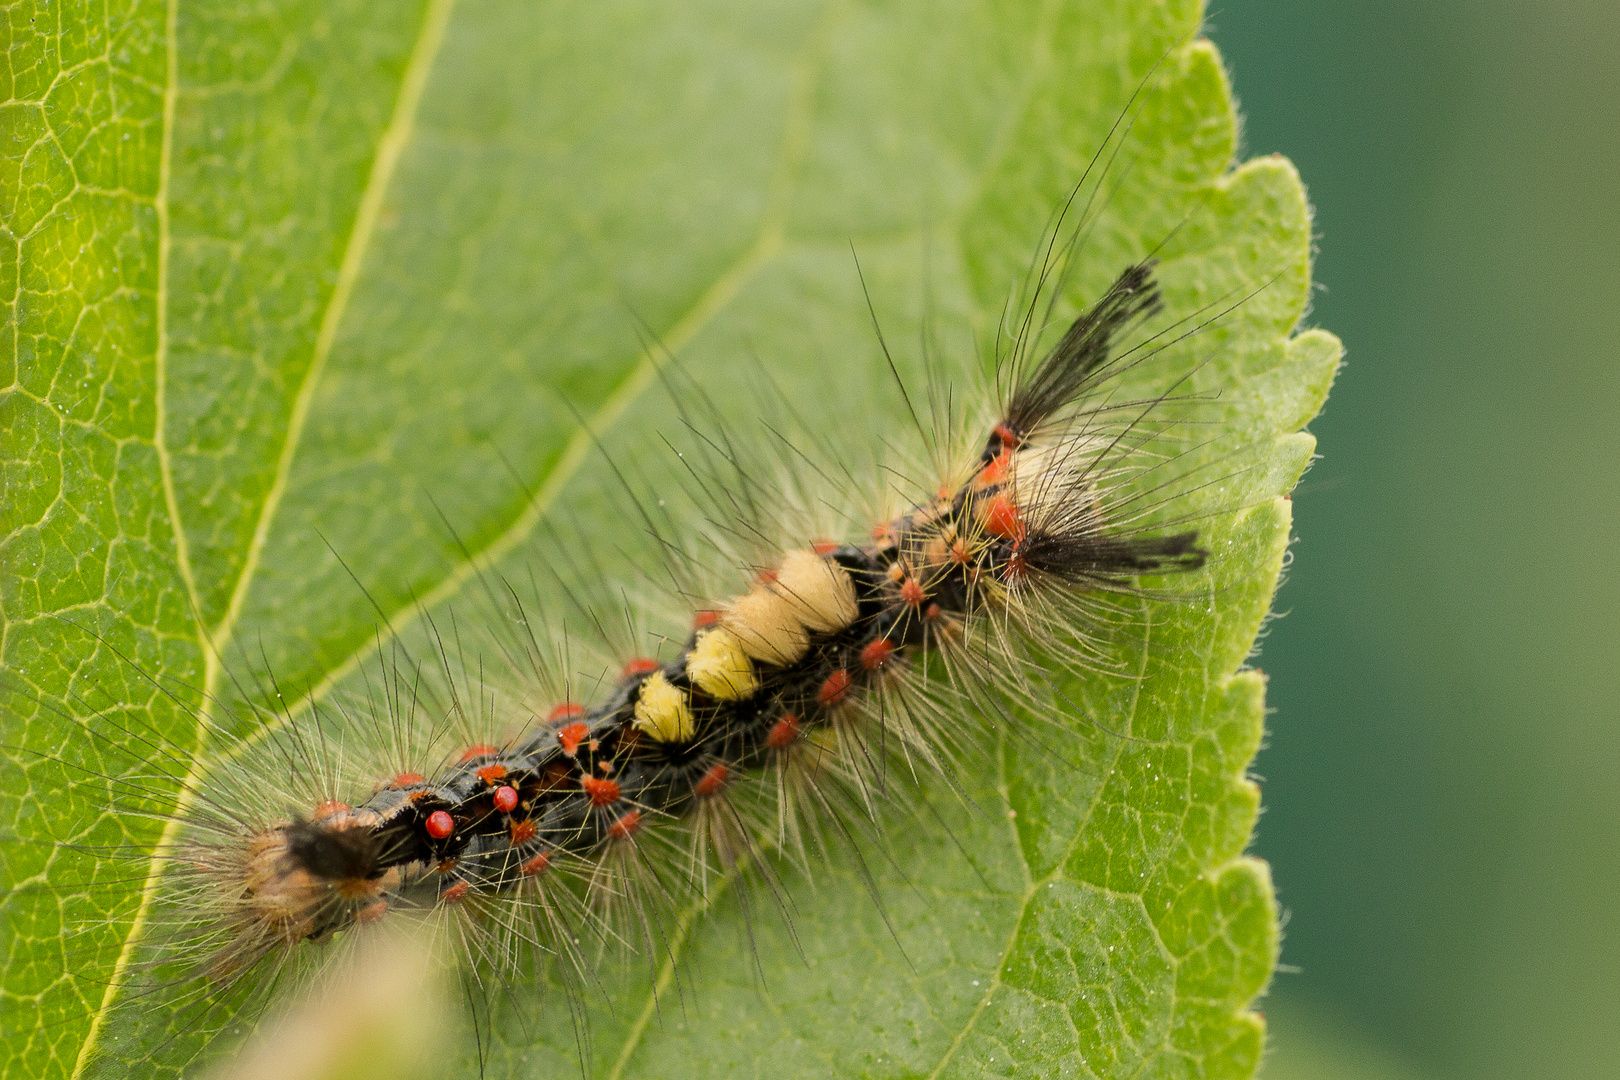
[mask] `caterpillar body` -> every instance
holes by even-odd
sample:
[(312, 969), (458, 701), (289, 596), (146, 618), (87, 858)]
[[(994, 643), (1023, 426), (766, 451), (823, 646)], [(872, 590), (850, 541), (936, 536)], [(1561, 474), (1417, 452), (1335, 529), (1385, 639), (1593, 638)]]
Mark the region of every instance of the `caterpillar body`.
[[(473, 742), (436, 770), (426, 761), (399, 771), (359, 798), (338, 791), (266, 824), (195, 814), (177, 848), (173, 869), (217, 900), (203, 972), (231, 979), (267, 954), (386, 917), (392, 908), (477, 907), (488, 898), (524, 893), (540, 925), (507, 932), (557, 954), (574, 950), (579, 888), (562, 878), (587, 878), (584, 899), (609, 905), (622, 888), (601, 886), (601, 867), (615, 851), (691, 818), (700, 862), (728, 871), (753, 854), (759, 829), (728, 801), (735, 787), (766, 776), (777, 788), (780, 819), (762, 832), (797, 833), (800, 800), (827, 801), (835, 788), (870, 811), (886, 765), (897, 759), (948, 771), (962, 734), (1005, 668), (1075, 629), (1076, 604), (1095, 594), (1136, 590), (1136, 577), (1197, 568), (1206, 559), (1195, 532), (1140, 533), (1122, 524), (1114, 487), (1136, 446), (1130, 436), (1148, 405), (1097, 400), (1098, 383), (1113, 374), (1116, 338), (1160, 308), (1150, 264), (1131, 266), (1012, 389), (982, 446), (957, 479), (858, 540), (809, 538), (757, 571), (747, 591), (699, 609), (674, 659), (632, 658), (596, 702), (561, 700), (543, 715), (515, 717), (519, 733), (500, 743)], [(1136, 421), (1110, 420), (1124, 407)]]

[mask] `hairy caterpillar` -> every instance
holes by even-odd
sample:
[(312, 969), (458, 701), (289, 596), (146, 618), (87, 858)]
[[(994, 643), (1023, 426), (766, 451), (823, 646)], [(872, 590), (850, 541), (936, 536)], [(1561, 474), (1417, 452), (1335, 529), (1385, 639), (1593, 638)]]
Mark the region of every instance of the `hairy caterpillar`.
[[(463, 648), (460, 641), (462, 628), (440, 624), (442, 645), (398, 664), (393, 669), (407, 678), (391, 680), (392, 685), (378, 691), (378, 700), (367, 704), (364, 700), (338, 698), (332, 705), (323, 707), (319, 723), (283, 726), (282, 718), (272, 715), (246, 718), (245, 727), (261, 726), (275, 730), (275, 735), (256, 743), (244, 744), (239, 753), (229, 742), (229, 732), (219, 732), (212, 751), (222, 759), (209, 765), (210, 772), (184, 816), (186, 827), (194, 833), (212, 809), (222, 809), (225, 815), (219, 820), (228, 825), (250, 824), (250, 834), (269, 837), (268, 846), (272, 848), (288, 837), (274, 837), (274, 822), (284, 815), (289, 824), (315, 825), (317, 808), (333, 811), (332, 817), (351, 812), (322, 804), (342, 801), (353, 807), (363, 804), (373, 781), (389, 781), (402, 772), (417, 772), (437, 780), (455, 779), (458, 760), (462, 751), (479, 742), (486, 742), (498, 749), (506, 749), (522, 739), (521, 729), (536, 715), (536, 711), (515, 707), (517, 703), (505, 697), (522, 698), (542, 696), (533, 684), (560, 680), (562, 685), (547, 688), (555, 691), (537, 712), (543, 718), (557, 703), (577, 705), (600, 705), (611, 697), (610, 691), (618, 682), (619, 662), (647, 649), (645, 640), (626, 643), (635, 647), (620, 648), (614, 662), (605, 668), (579, 662), (572, 651), (578, 640), (565, 637), (559, 649), (566, 657), (561, 663), (551, 662), (543, 666), (553, 674), (536, 678), (531, 672), (529, 683), (514, 681), (504, 675), (485, 679), (480, 672), (480, 664), (489, 658), (477, 647)], [(669, 950), (658, 924), (660, 891), (674, 893), (696, 882), (700, 887), (692, 891), (702, 896), (702, 878), (706, 872), (724, 870), (728, 857), (725, 844), (735, 853), (741, 843), (754, 843), (748, 829), (727, 831), (723, 816), (719, 823), (702, 820), (705, 807), (746, 803), (761, 785), (745, 782), (752, 778), (778, 776), (769, 760), (763, 769), (743, 769), (725, 794), (725, 802), (706, 802), (687, 819), (696, 824), (698, 837), (707, 837), (707, 848), (699, 850), (696, 856), (688, 855), (684, 843), (686, 834), (677, 822), (657, 820), (650, 812), (632, 829), (627, 825), (621, 830), (631, 835), (614, 837), (610, 830), (622, 821), (622, 814), (609, 819), (606, 813), (618, 809), (623, 797), (603, 806), (591, 805), (589, 821), (609, 831), (601, 847), (586, 846), (582, 852), (571, 855), (565, 852), (559, 855), (543, 874), (529, 876), (543, 880), (549, 886), (566, 883), (571, 876), (577, 883), (577, 893), (565, 887), (548, 892), (546, 903), (552, 903), (565, 927), (582, 929), (579, 942), (574, 942), (565, 934), (545, 938), (549, 947), (563, 951), (565, 963), (587, 972), (596, 970), (594, 955), (603, 945), (612, 945), (614, 937), (630, 937), (634, 948), (651, 962)], [(874, 543), (864, 534), (872, 523), (910, 519), (909, 506), (930, 507), (940, 498), (935, 489), (942, 481), (959, 492), (975, 475), (975, 464), (981, 469), (996, 464), (995, 458), (982, 461), (996, 417), (988, 406), (990, 402), (1002, 403), (1006, 400), (985, 395), (983, 413), (977, 425), (970, 425), (972, 444), (963, 446), (959, 457), (954, 451), (959, 444), (951, 444), (950, 452), (938, 453), (921, 467), (903, 454), (888, 456), (891, 466), (905, 482), (897, 483), (894, 478), (868, 474), (833, 476), (835, 482), (814, 490), (785, 488), (764, 504), (747, 508), (748, 513), (741, 513), (733, 491), (723, 491), (712, 501), (720, 505), (720, 513), (713, 516), (720, 522), (713, 530), (693, 524), (694, 518), (676, 519), (689, 542), (701, 540), (719, 548), (715, 534), (726, 531), (726, 504), (730, 502), (730, 536), (720, 538), (731, 551), (733, 572), (740, 567), (745, 570), (744, 578), (718, 583), (712, 580), (696, 586), (676, 582), (669, 586), (669, 592), (684, 596), (690, 602), (684, 617), (690, 617), (692, 610), (714, 611), (729, 598), (747, 599), (757, 591), (746, 579), (756, 572), (779, 570), (783, 552), (814, 550), (805, 546), (818, 539), (847, 540), (870, 570), (875, 568), (870, 551)], [(870, 770), (841, 768), (837, 754), (856, 745), (853, 735), (834, 741), (818, 738), (804, 739), (797, 745), (801, 751), (820, 751), (820, 762), (812, 760), (819, 772), (811, 773), (809, 767), (799, 771), (811, 775), (810, 798), (823, 794), (831, 805), (814, 814), (784, 815), (768, 806), (761, 813), (740, 804), (737, 812), (738, 819), (751, 826), (757, 825), (765, 839), (760, 846), (784, 846), (793, 856), (798, 842), (790, 825), (794, 821), (824, 822), (827, 829), (838, 830), (840, 822), (857, 826), (874, 818), (873, 806), (886, 802), (905, 808), (912, 797), (901, 784), (910, 771), (927, 774), (933, 763), (922, 759), (922, 748), (931, 747), (938, 762), (966, 761), (971, 770), (983, 758), (976, 755), (971, 722), (971, 715), (987, 716), (993, 720), (1006, 716), (993, 701), (971, 701), (972, 708), (953, 713), (951, 709), (936, 709), (939, 699), (929, 699), (936, 686), (934, 682), (916, 681), (913, 687), (916, 691), (910, 699), (899, 699), (899, 689), (890, 694), (890, 678), (900, 687), (907, 685), (899, 678), (901, 665), (908, 664), (914, 669), (944, 663), (942, 650), (921, 648), (925, 641), (904, 642), (911, 655), (879, 662), (871, 678), (871, 686), (878, 688), (878, 699), (887, 710), (886, 697), (894, 697), (893, 713), (881, 712), (878, 718), (882, 722), (871, 725), (871, 729), (886, 735), (893, 733), (893, 739), (879, 739), (872, 753), (872, 761), (885, 767)], [(221, 913), (221, 907), (228, 907), (232, 899), (219, 888), (221, 865), (229, 861), (216, 855), (211, 866), (206, 871), (196, 864), (208, 862), (207, 852), (223, 850), (204, 842), (200, 849), (193, 849), (189, 868), (178, 861), (172, 862), (174, 871), (193, 880), (199, 887), (193, 890), (176, 888), (164, 893), (162, 901), (154, 908), (152, 921), (156, 939), (175, 945), (181, 960), (214, 972), (214, 981), (188, 984), (191, 993), (205, 987), (210, 991), (221, 982), (243, 973), (254, 951), (250, 947), (235, 957), (231, 955), (230, 944), (251, 945), (252, 935), (244, 931), (242, 921)], [(1059, 647), (1060, 654), (1054, 666), (1021, 663), (1017, 650), (1006, 648), (997, 635), (1017, 631), (1019, 621), (1004, 614), (998, 616), (993, 608), (974, 609), (974, 614), (989, 616), (981, 621), (987, 632), (976, 636), (963, 635), (964, 647), (979, 650), (970, 654), (978, 666), (969, 674), (995, 680), (997, 684), (1013, 691), (1015, 696), (1041, 693), (1046, 673), (1059, 670), (1096, 666), (1106, 669), (1099, 649), (1095, 650), (1083, 638), (1078, 642), (1053, 634), (1047, 644)], [(477, 914), (475, 909), (493, 904), (509, 915), (534, 915), (538, 910), (532, 903), (526, 907), (520, 902), (524, 896), (522, 890), (479, 889), (477, 880), (451, 881), (450, 886), (465, 883), (468, 889), (458, 902), (441, 902), (436, 886), (441, 875), (431, 873), (408, 884), (403, 881), (386, 897), (344, 898), (345, 905), (353, 899), (368, 899), (373, 902), (352, 909), (351, 913), (357, 917), (362, 910), (377, 914), (374, 902), (385, 898), (395, 910), (383, 911), (379, 924), (388, 926), (405, 913), (396, 909), (404, 908), (433, 913), (433, 918), (459, 925), (477, 925), (472, 920), (463, 918), (463, 913)], [(759, 528), (761, 521), (788, 508), (797, 507), (800, 514), (819, 499), (826, 499), (831, 492), (842, 507), (841, 517), (861, 520), (859, 529), (803, 529), (780, 525), (766, 531)], [(670, 645), (657, 656), (666, 681), (680, 689), (680, 679), (689, 671), (690, 665), (682, 663), (680, 655), (687, 643), (689, 631), (683, 626), (678, 632), (665, 629)], [(1134, 445), (1128, 440), (1116, 447), (1121, 451), (1142, 451), (1131, 462), (1138, 479), (1151, 491), (1154, 470), (1168, 460), (1178, 461), (1179, 448), (1162, 449), (1157, 458), (1152, 447)], [(969, 524), (980, 533), (979, 540), (1000, 535), (989, 530), (992, 525), (1016, 535), (1024, 521), (1016, 500), (1010, 500), (1013, 516), (1001, 512), (991, 519), (993, 495), (984, 504), (985, 516), (982, 520), (975, 514)], [(1036, 629), (1062, 627), (1067, 631), (1084, 628), (1085, 624), (1057, 619), (1043, 623), (1041, 606), (1026, 604), (1005, 608), (1002, 612), (1022, 610), (1033, 617), (1026, 624)], [(893, 492), (897, 490), (907, 493), (898, 506), (887, 507), (879, 514), (868, 514), (859, 504), (879, 492)], [(1015, 569), (1011, 549), (998, 553), (992, 549), (995, 543), (1012, 542), (1013, 537), (1001, 536), (988, 544), (985, 566), (1005, 572)], [(639, 594), (644, 585), (635, 576), (621, 573), (606, 577), (605, 586), (617, 586)], [(271, 968), (279, 970), (280, 958), (294, 958), (317, 951), (301, 945), (283, 950), (273, 945)], [(924, 731), (919, 723), (916, 733), (908, 732), (902, 722), (914, 717), (948, 719), (961, 726), (936, 724)], [(1186, 522), (1160, 521), (1150, 535), (1177, 537), (1187, 531)], [(507, 954), (499, 945), (499, 936), (479, 935), (473, 940), (491, 944), (497, 970), (507, 965)], [(537, 617), (513, 623), (522, 629), (533, 628), (548, 630), (566, 626), (559, 620)], [(1110, 491), (1127, 491), (1131, 476), (1096, 476), (1100, 487)], [(137, 963), (128, 970), (130, 985), (156, 987), (159, 983), (148, 979), (148, 970)], [(1143, 408), (1157, 403), (1156, 394), (1174, 391), (1175, 379), (1152, 382), (1153, 390), (1143, 401)], [(674, 855), (672, 865), (683, 865), (689, 869), (660, 878), (655, 871), (663, 855)], [(852, 686), (846, 693), (856, 696), (853, 684), (857, 675), (866, 680), (866, 669), (856, 654), (848, 667)], [(437, 682), (434, 693), (414, 694), (409, 690), (419, 674), (422, 679)], [(1026, 749), (1038, 749), (1041, 732), (1022, 728), (1027, 733), (1020, 741)], [(1115, 523), (1127, 536), (1143, 527), (1144, 523), (1133, 520)], [(180, 756), (178, 773), (184, 773), (184, 748), (163, 746), (161, 752)], [(722, 670), (738, 670), (734, 649), (729, 657), (720, 655)], [(254, 970), (252, 979), (242, 976), (243, 985), (256, 981), (272, 981), (264, 969)], [(818, 707), (821, 688), (826, 684), (825, 676), (819, 683), (799, 683), (801, 690), (814, 689)], [(751, 672), (765, 671), (771, 666), (765, 660), (748, 657)], [(1091, 404), (1127, 405), (1131, 399), (1113, 401), (1106, 392)], [(1121, 613), (1103, 608), (1104, 622), (1111, 627), (1116, 625)], [(1096, 713), (1099, 723), (1110, 726), (1108, 719), (1121, 714), (1103, 708)], [(160, 773), (172, 769), (157, 753), (152, 770)], [(222, 797), (220, 807), (210, 807), (204, 799), (212, 791)], [(575, 553), (583, 563), (595, 558), (598, 552), (587, 549)], [(903, 441), (898, 435), (880, 433), (873, 436), (873, 441)], [(452, 836), (457, 824), (450, 809), (461, 804), (448, 800), (443, 812), (452, 817)], [(774, 477), (756, 478), (755, 489), (771, 487)], [(307, 903), (302, 907), (295, 903), (285, 910), (295, 915), (311, 910)], [(816, 838), (812, 827), (810, 835), (802, 838), (813, 855)], [(1277, 418), (1274, 430), (1291, 430), (1287, 418)], [(940, 684), (949, 690), (953, 685), (949, 680), (950, 671), (942, 671)], [(627, 529), (645, 529), (635, 518), (627, 518)], [(605, 623), (614, 618), (612, 605), (608, 605), (601, 619)], [(795, 610), (793, 604), (767, 587), (765, 591)], [(746, 861), (749, 866), (768, 865), (750, 854)], [(368, 727), (375, 728), (382, 738), (371, 740), (365, 732)], [(1132, 727), (1120, 732), (1135, 739), (1143, 736)], [(1039, 446), (1015, 448), (1015, 454), (1037, 451)], [(809, 638), (808, 625), (795, 617), (799, 629)], [(636, 595), (630, 606), (638, 609), (646, 597)], [(553, 649), (542, 634), (540, 653)], [(479, 870), (476, 858), (482, 853), (474, 852), (469, 870)], [(959, 614), (968, 614), (967, 597), (963, 596)], [(902, 756), (897, 763), (884, 752), (891, 749)], [(674, 729), (678, 734), (681, 727), (680, 714), (676, 709)], [(411, 715), (413, 711), (426, 712), (431, 703), (433, 712), (425, 717)], [(1041, 702), (1047, 708), (1069, 704), (1060, 701)], [(683, 845), (669, 845), (669, 837), (682, 837)], [(448, 667), (450, 671), (442, 676), (435, 674), (435, 667)], [(1134, 258), (1146, 253), (1138, 245), (1130, 254)], [(481, 792), (489, 797), (493, 812), (495, 790)], [(1215, 665), (1216, 671), (1230, 671), (1236, 660), (1223, 667)], [(1072, 714), (1087, 715), (1087, 709), (1067, 709)], [(659, 851), (665, 846), (684, 848), (676, 852)], [(796, 641), (791, 624), (785, 627), (790, 639)], [(1063, 663), (1062, 649), (1067, 646), (1069, 663)], [(525, 763), (539, 764), (527, 754), (522, 754)], [(1196, 309), (1197, 304), (1179, 307), (1180, 312)], [(481, 692), (493, 687), (504, 691), (500, 694)], [(1027, 310), (1033, 315), (1038, 310), (1032, 300)], [(285, 879), (271, 874), (270, 881), (285, 883)], [(942, 604), (940, 616), (958, 614), (948, 611)], [(1163, 416), (1163, 410), (1156, 408), (1150, 411), (1156, 417)], [(1116, 265), (1127, 260), (1110, 257), (1108, 261)], [(904, 589), (904, 580), (893, 584), (894, 589)], [(139, 738), (124, 739), (125, 744), (139, 743)], [(165, 876), (162, 885), (169, 890), (171, 880)], [(863, 639), (860, 643), (863, 651), (872, 642)], [(1123, 409), (1118, 415), (1122, 419), (1132, 415)], [(801, 905), (794, 916), (800, 919), (804, 910)], [(1001, 439), (1000, 449), (1008, 449), (1007, 440)], [(644, 911), (655, 917), (645, 919), (639, 917)], [(167, 812), (165, 807), (155, 806), (156, 813)], [(647, 719), (649, 725), (657, 724), (658, 717)], [(229, 867), (225, 866), (227, 880), (244, 880), (229, 877)], [(398, 692), (399, 682), (405, 683), (405, 692)], [(1151, 432), (1151, 428), (1138, 427), (1137, 432)], [(446, 869), (452, 876), (460, 866)], [(725, 454), (722, 448), (716, 455), (724, 460)], [(520, 788), (506, 784), (521, 796)], [(1226, 470), (1216, 469), (1217, 475), (1226, 475)], [(739, 535), (753, 529), (754, 536)], [(767, 597), (760, 602), (768, 606), (771, 600)], [(851, 576), (851, 588), (855, 589), (855, 578)], [(921, 709), (917, 714), (909, 711), (913, 707)], [(425, 726), (426, 734), (414, 729)], [(1235, 757), (1241, 762), (1241, 753), (1234, 752)], [(171, 849), (167, 854), (172, 856), (178, 849)], [(643, 503), (651, 514), (651, 504)], [(808, 642), (805, 655), (811, 655)], [(175, 833), (183, 840), (187, 834)], [(653, 865), (644, 867), (642, 859)], [(1092, 291), (1092, 296), (1100, 292), (1100, 288)], [(325, 900), (316, 907), (325, 908)], [(1183, 555), (1191, 555), (1190, 547)], [(579, 634), (577, 623), (573, 633)], [(689, 702), (697, 699), (689, 694)], [(323, 889), (328, 885), (316, 882)], [(461, 689), (455, 687), (459, 678)], [(583, 902), (576, 907), (575, 899)], [(262, 753), (254, 747), (264, 747)], [(951, 768), (943, 771), (949, 776)]]

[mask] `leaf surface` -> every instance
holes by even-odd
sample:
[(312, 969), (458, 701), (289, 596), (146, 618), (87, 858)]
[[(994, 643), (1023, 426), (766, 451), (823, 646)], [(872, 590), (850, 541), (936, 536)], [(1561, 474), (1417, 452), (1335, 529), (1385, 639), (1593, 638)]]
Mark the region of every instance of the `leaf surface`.
[[(145, 911), (146, 869), (53, 846), (153, 843), (162, 823), (114, 812), (116, 781), (100, 775), (152, 735), (184, 749), (204, 741), (193, 710), (240, 692), (230, 675), (269, 670), (293, 709), (348, 679), (378, 634), (419, 635), (421, 615), (462, 599), (481, 567), (522, 577), (549, 521), (577, 523), (580, 541), (634, 565), (638, 541), (599, 496), (615, 482), (579, 418), (624, 462), (648, 460), (676, 419), (655, 375), (665, 349), (735, 417), (751, 408), (735, 372), (756, 355), (815, 424), (863, 427), (874, 441), (900, 423), (850, 247), (902, 369), (917, 375), (924, 329), (964, 363), (995, 348), (998, 320), (1056, 207), (1151, 73), (1070, 291), (1093, 298), (1125, 263), (1156, 250), (1172, 311), (1233, 308), (1150, 373), (1159, 386), (1183, 374), (1257, 463), (1192, 507), (1241, 507), (1214, 526), (1207, 601), (1150, 605), (1137, 674), (1061, 688), (1125, 740), (1077, 724), (1078, 770), (1013, 740), (970, 783), (971, 802), (941, 797), (939, 830), (910, 826), (867, 855), (877, 903), (850, 862), (791, 885), (794, 933), (722, 890), (677, 941), (683, 975), (616, 981), (612, 1007), (593, 1007), (589, 1056), (595, 1075), (1251, 1076), (1263, 1046), (1260, 1021), (1246, 1011), (1276, 959), (1275, 906), (1263, 865), (1243, 857), (1259, 798), (1243, 773), (1262, 736), (1263, 678), (1242, 667), (1268, 608), (1289, 533), (1287, 494), (1312, 452), (1303, 428), (1326, 396), (1339, 348), (1325, 333), (1294, 334), (1309, 293), (1309, 215), (1297, 176), (1278, 158), (1236, 168), (1231, 96), (1194, 3), (747, 3), (283, 2), (12, 8), (1, 210), (12, 381), (4, 397), (4, 742), (82, 765), (14, 752), (0, 788), (4, 883), (0, 1073), (77, 1076), (146, 1056), (165, 1034), (160, 1005), (129, 999), (125, 965)], [(497, 1012), (487, 1075), (560, 1075), (577, 1070), (574, 1028), (560, 1006), (525, 1024)], [(478, 1075), (472, 1043), (441, 1075)]]

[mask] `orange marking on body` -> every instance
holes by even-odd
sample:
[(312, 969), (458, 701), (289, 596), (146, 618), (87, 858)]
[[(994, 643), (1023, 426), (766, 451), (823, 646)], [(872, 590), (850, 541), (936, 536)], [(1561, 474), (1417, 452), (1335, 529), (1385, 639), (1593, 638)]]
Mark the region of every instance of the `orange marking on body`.
[(397, 789), (408, 787), (425, 782), (425, 777), (413, 771), (403, 771), (396, 774), (390, 782), (390, 786)]
[(487, 784), (492, 784), (506, 777), (507, 771), (506, 766), (499, 764), (493, 764), (478, 768), (474, 774)]
[(531, 820), (524, 820), (520, 821), (514, 820), (509, 824), (509, 836), (512, 846), (519, 846), (532, 840), (539, 834), (538, 826)]
[(908, 577), (900, 586), (900, 597), (907, 604), (914, 607), (919, 606), (927, 597), (926, 591), (916, 579)]
[[(601, 771), (604, 776), (611, 776), (616, 769), (616, 763), (610, 759), (604, 759), (596, 762), (596, 767)], [(595, 747), (593, 744), (592, 748), (594, 751)]]
[(460, 756), (459, 763), (466, 763), (479, 757), (493, 755), (498, 752), (497, 748), (489, 744), (479, 743), (468, 747)]
[(551, 859), (550, 853), (541, 852), (524, 861), (519, 868), (520, 874), (526, 877), (533, 877), (544, 873), (549, 866)]
[(993, 435), (999, 439), (1001, 444), (1005, 448), (1010, 449), (1018, 447), (1021, 442), (1020, 436), (1009, 426), (1004, 423), (998, 423), (993, 430)]
[(924, 616), (925, 620), (932, 621), (937, 620), (941, 614), (942, 610), (939, 604), (932, 602), (924, 612)]
[(610, 805), (619, 799), (621, 792), (620, 785), (615, 781), (586, 775), (581, 778), (581, 786), (593, 806), (600, 807)]
[(819, 689), (817, 695), (820, 705), (829, 708), (836, 707), (844, 701), (852, 682), (850, 673), (841, 667), (828, 676)]
[(729, 768), (723, 764), (715, 764), (705, 772), (694, 787), (695, 794), (700, 797), (711, 797), (722, 791), (729, 778)]
[(1011, 466), (1013, 454), (1011, 449), (1001, 449), (993, 459), (982, 467), (975, 478), (975, 485), (982, 489), (1004, 483)]
[(890, 523), (882, 523), (873, 527), (871, 536), (882, 547), (892, 546), (896, 540), (895, 530)]
[(589, 727), (584, 722), (575, 722), (565, 726), (558, 731), (556, 736), (563, 754), (571, 757), (575, 755), (580, 745), (587, 737), (589, 733)]
[(712, 609), (703, 609), (695, 612), (692, 621), (692, 629), (700, 629), (711, 626), (719, 621), (722, 612)]
[(1012, 499), (1006, 493), (1000, 493), (991, 498), (985, 506), (983, 511), (985, 531), (1008, 540), (1019, 541), (1025, 536), (1025, 527), (1018, 510)]
[(632, 809), (619, 818), (608, 828), (608, 836), (617, 839), (627, 839), (635, 833), (640, 827), (642, 818), (641, 811)]
[(362, 924), (374, 924), (386, 914), (390, 903), (386, 900), (379, 900), (355, 912), (356, 921)]
[(890, 659), (895, 651), (895, 645), (886, 638), (878, 638), (867, 644), (861, 651), (860, 658), (862, 666), (868, 670), (875, 670), (884, 666)]
[(796, 742), (800, 736), (801, 726), (797, 717), (793, 714), (786, 714), (774, 724), (767, 736), (766, 744), (769, 749), (776, 750), (782, 750)]
[(626, 662), (621, 670), (621, 677), (626, 679), (651, 673), (659, 669), (660, 665), (655, 659), (644, 657), (635, 657)]
[(441, 874), (447, 874), (453, 871), (459, 863), (459, 858), (448, 858), (437, 863), (435, 867), (435, 872)]
[(583, 715), (585, 710), (582, 705), (570, 702), (565, 702), (554, 707), (547, 716), (547, 721), (554, 721)]
[(312, 812), (312, 819), (318, 821), (352, 809), (349, 805), (333, 799), (328, 799), (316, 804)]
[(817, 555), (825, 556), (837, 550), (841, 545), (835, 541), (827, 539), (817, 539), (811, 541), (811, 548)]
[(442, 900), (447, 903), (458, 903), (465, 899), (471, 890), (470, 884), (464, 881), (460, 881), (451, 885), (440, 894)]

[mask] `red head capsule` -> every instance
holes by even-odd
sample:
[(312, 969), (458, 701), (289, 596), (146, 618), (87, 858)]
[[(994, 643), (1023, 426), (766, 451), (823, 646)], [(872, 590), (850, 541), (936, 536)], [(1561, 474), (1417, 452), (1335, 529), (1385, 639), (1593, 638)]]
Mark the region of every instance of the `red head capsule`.
[(508, 813), (517, 807), (519, 800), (519, 793), (512, 787), (505, 784), (495, 789), (493, 796), (493, 803), (496, 810), (502, 813)]
[(431, 837), (442, 840), (450, 836), (454, 832), (455, 826), (454, 820), (450, 814), (441, 809), (430, 814), (427, 819), (425, 825), (426, 830)]

